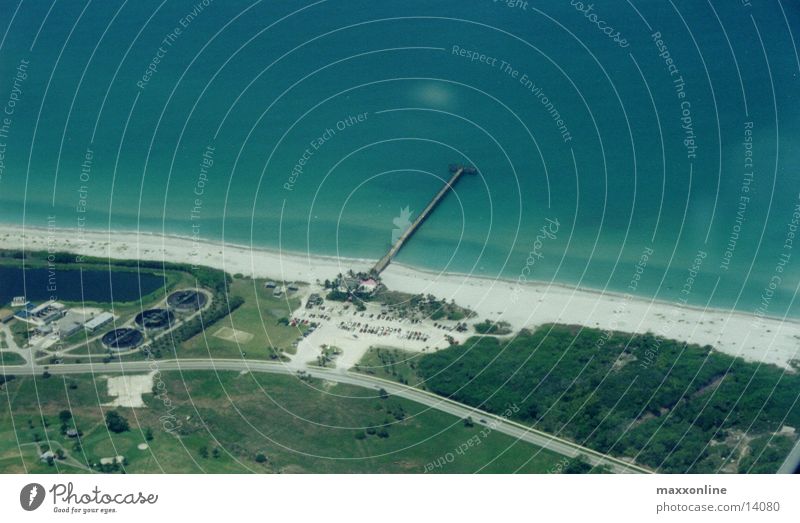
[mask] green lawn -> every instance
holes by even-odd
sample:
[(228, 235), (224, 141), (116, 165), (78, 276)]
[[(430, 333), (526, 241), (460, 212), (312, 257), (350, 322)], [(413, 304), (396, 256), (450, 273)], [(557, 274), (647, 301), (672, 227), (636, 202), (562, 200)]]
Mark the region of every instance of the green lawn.
[[(230, 315), (213, 324), (203, 332), (184, 342), (178, 352), (178, 357), (187, 357), (240, 358), (243, 352), (248, 359), (270, 359), (277, 352), (295, 353), (292, 342), (302, 335), (303, 330), (278, 323), (280, 319), (290, 317), (293, 311), (300, 306), (300, 300), (295, 297), (273, 297), (272, 290), (264, 288), (265, 280), (244, 278), (239, 278), (234, 280), (229, 289), (230, 296), (240, 296), (246, 301)], [(235, 341), (220, 338), (217, 334), (229, 333), (231, 328), (243, 334)]]
[(18, 354), (13, 352), (7, 351), (2, 351), (0, 354), (0, 365), (20, 365), (26, 363), (23, 357)]
[(353, 370), (359, 372), (421, 388), (425, 388), (416, 372), (418, 362), (425, 354), (390, 348), (379, 348), (373, 347), (368, 350)]
[[(377, 472), (381, 473), (424, 472), (427, 464), (439, 460), (441, 467), (427, 466), (435, 472), (545, 472), (563, 469), (563, 457), (476, 425), (467, 428), (462, 420), (397, 398), (380, 399), (366, 389), (313, 380), (304, 382), (295, 377), (254, 374), (200, 372), (183, 373), (171, 372), (162, 374), (164, 395), (144, 394), (147, 408), (115, 408), (130, 422), (130, 430), (117, 435), (109, 432), (103, 421), (104, 404), (109, 402), (104, 378), (79, 377), (17, 378), (0, 387), (0, 439), (0, 472), (80, 472), (103, 457), (122, 455), (127, 459), (126, 472), (214, 472)], [(75, 450), (75, 441), (61, 434), (58, 412), (71, 406), (75, 426), (82, 431), (82, 448)], [(38, 460), (36, 438), (40, 448), (64, 448), (68, 457), (51, 465)], [(178, 428), (174, 433), (166, 432), (160, 418)], [(258, 453), (268, 457), (264, 463), (257, 462)], [(147, 441), (148, 449), (140, 450), (136, 446)], [(146, 441), (147, 430), (151, 431), (154, 439)]]

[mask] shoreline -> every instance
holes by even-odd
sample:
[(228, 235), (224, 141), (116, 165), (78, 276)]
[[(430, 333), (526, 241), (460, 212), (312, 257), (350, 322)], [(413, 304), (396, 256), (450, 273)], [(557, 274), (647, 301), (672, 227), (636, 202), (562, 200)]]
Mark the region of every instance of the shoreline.
[[(558, 323), (640, 334), (650, 332), (658, 337), (711, 346), (722, 352), (751, 361), (770, 363), (789, 369), (791, 360), (800, 358), (800, 321), (793, 318), (762, 317), (734, 310), (705, 308), (646, 298), (619, 292), (581, 287), (555, 282), (525, 282), (456, 272), (440, 273), (393, 262), (382, 274), (382, 280), (390, 289), (417, 294), (428, 293), (474, 310), (480, 318), (509, 322), (514, 329), (531, 328), (547, 323)], [(253, 277), (313, 283), (350, 270), (366, 271), (374, 264), (374, 260), (306, 254), (143, 231), (112, 231), (72, 228), (22, 227), (18, 225), (0, 224), (0, 248), (35, 250), (51, 250), (118, 259), (143, 259), (205, 265), (234, 274), (240, 273)]]

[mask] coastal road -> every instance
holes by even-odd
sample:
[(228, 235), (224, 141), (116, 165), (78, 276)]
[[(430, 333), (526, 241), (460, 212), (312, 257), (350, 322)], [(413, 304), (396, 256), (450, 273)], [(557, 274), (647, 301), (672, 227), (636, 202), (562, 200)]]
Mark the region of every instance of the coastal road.
[(778, 471), (779, 474), (793, 474), (800, 469), (800, 441), (799, 439), (790, 453)]
[[(604, 454), (496, 415), (411, 387), (379, 378), (343, 370), (311, 367), (299, 370), (314, 378), (376, 390), (383, 389), (388, 393), (461, 418), (471, 417), (477, 424), (570, 458), (582, 456), (593, 466), (607, 466), (615, 473), (653, 473), (650, 470)], [(298, 376), (298, 369), (279, 363), (240, 359), (178, 359), (129, 362), (91, 363), (47, 365), (0, 366), (0, 373), (19, 375), (40, 375), (46, 370), (53, 375), (127, 373), (155, 371), (210, 371), (257, 372)]]

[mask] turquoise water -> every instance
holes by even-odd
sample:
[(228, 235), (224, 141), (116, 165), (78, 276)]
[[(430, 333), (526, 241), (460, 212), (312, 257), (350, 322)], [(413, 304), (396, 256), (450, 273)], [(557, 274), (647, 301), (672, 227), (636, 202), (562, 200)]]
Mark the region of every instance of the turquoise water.
[[(457, 271), (517, 279), (533, 249), (538, 255), (528, 278), (622, 291), (629, 288), (642, 253), (652, 251), (635, 294), (781, 316), (799, 314), (793, 298), (800, 281), (800, 253), (780, 265), (799, 192), (800, 68), (794, 42), (800, 39), (800, 12), (793, 2), (748, 5), (735, 2), (596, 1), (591, 13), (578, 11), (576, 2), (335, 1), (306, 4), (298, 2), (132, 2), (56, 3), (23, 3), (3, 1), (0, 104), (19, 90), (7, 136), (0, 192), (0, 221), (38, 226), (85, 227), (161, 231), (302, 252), (378, 259), (392, 241), (393, 220), (406, 205), (417, 214), (440, 187), (450, 162), (473, 163), (481, 174), (463, 179), (399, 256), (398, 261), (436, 271)], [(547, 218), (559, 220), (558, 233), (535, 246), (536, 236)], [(687, 143), (681, 116), (690, 117), (694, 143)], [(687, 285), (698, 251), (707, 253)], [(302, 173), (292, 178), (293, 167), (306, 155)], [(16, 75), (22, 60), (28, 60), (25, 80)], [(754, 162), (746, 165), (746, 139)]]

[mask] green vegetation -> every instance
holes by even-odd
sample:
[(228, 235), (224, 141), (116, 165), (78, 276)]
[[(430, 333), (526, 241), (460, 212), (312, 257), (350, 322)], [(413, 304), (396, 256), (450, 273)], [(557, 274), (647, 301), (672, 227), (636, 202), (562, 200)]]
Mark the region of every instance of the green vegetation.
[[(165, 335), (152, 338), (148, 335), (148, 343), (144, 346), (155, 358), (181, 356), (187, 353), (195, 356), (201, 343), (204, 355), (208, 356), (209, 352), (220, 357), (232, 356), (231, 347), (237, 344), (205, 335), (221, 320), (244, 305), (246, 297), (250, 298), (247, 309), (237, 320), (244, 332), (252, 331), (260, 322), (258, 315), (259, 307), (252, 292), (253, 280), (241, 279), (235, 281), (222, 271), (210, 268), (156, 261), (124, 260), (109, 260), (102, 258), (82, 257), (67, 253), (56, 253), (50, 258), (59, 268), (74, 269), (124, 271), (151, 272), (164, 278), (164, 286), (136, 301), (107, 303), (84, 302), (79, 304), (63, 302), (68, 305), (78, 305), (112, 310), (122, 324), (142, 310), (156, 306), (177, 288), (203, 288), (211, 292), (211, 302), (203, 312), (188, 321), (180, 322), (175, 329)], [(84, 358), (89, 361), (107, 361), (120, 358), (118, 354), (111, 352), (96, 339), (100, 333), (89, 335), (81, 330), (59, 344), (63, 347), (79, 346), (65, 354), (66, 361), (71, 362)], [(19, 266), (23, 257), (28, 267), (47, 266), (49, 253), (34, 251), (27, 252), (0, 250), (0, 264)], [(29, 326), (23, 322), (16, 321), (11, 324), (11, 330), (17, 344), (24, 347), (27, 343)], [(284, 302), (283, 308), (278, 306), (263, 292), (257, 298), (268, 305), (268, 310), (285, 317), (293, 310)], [(251, 341), (252, 348), (264, 348), (263, 337)], [(293, 331), (292, 339), (296, 338), (297, 329), (283, 327), (283, 331)], [(15, 355), (7, 354), (9, 360), (20, 363)], [(122, 356), (128, 359), (141, 359), (142, 355)], [(291, 307), (299, 306), (299, 300), (291, 300)], [(277, 321), (267, 314), (266, 322)], [(55, 364), (55, 358), (49, 357), (50, 363)], [(249, 297), (246, 291), (249, 285), (251, 291)], [(38, 355), (47, 359), (45, 352)], [(211, 347), (210, 351), (206, 347), (207, 342)], [(235, 354), (240, 354), (237, 348)]]
[(106, 425), (110, 431), (116, 433), (120, 433), (125, 432), (129, 430), (129, 424), (126, 418), (125, 418), (116, 411), (107, 411), (105, 418)]
[(194, 268), (187, 264), (174, 264), (155, 261), (125, 260), (110, 260), (106, 258), (83, 256), (61, 252), (51, 254), (45, 251), (24, 251), (0, 250), (0, 264), (20, 267), (23, 259), (26, 267), (31, 268), (49, 267), (51, 258), (54, 268), (58, 270), (79, 270), (122, 271), (154, 274), (164, 279), (164, 285), (150, 293), (130, 302), (115, 300), (113, 304), (93, 301), (72, 302), (64, 300), (61, 301), (69, 306), (97, 307), (105, 309), (113, 309), (118, 316), (133, 315), (161, 300), (176, 287), (194, 287), (198, 281), (203, 286), (211, 273), (223, 273), (202, 267)]
[[(265, 280), (237, 279), (232, 282), (227, 291), (228, 301), (231, 305), (231, 314), (212, 329), (207, 322), (203, 331), (199, 331), (179, 348), (177, 357), (211, 357), (220, 358), (279, 359), (282, 352), (294, 353), (295, 349), (292, 344), (302, 333), (305, 328), (289, 326), (287, 318), (300, 306), (299, 298), (292, 296), (274, 297), (272, 289), (264, 289)], [(239, 335), (232, 338), (219, 331), (226, 326), (228, 335), (233, 328)]]
[(316, 360), (309, 363), (321, 367), (335, 367), (335, 359), (343, 352), (337, 347), (322, 344), (321, 353)]
[(0, 354), (0, 365), (20, 365), (25, 363), (25, 359), (17, 353), (8, 351), (2, 351)]
[(373, 347), (368, 350), (353, 370), (386, 379), (390, 379), (410, 386), (420, 386), (420, 381), (416, 372), (417, 364), (422, 354), (396, 349), (377, 348)]
[(446, 397), (496, 413), (512, 405), (519, 406), (519, 420), (605, 453), (635, 458), (638, 462), (662, 472), (776, 472), (795, 437), (774, 435), (785, 425), (800, 427), (800, 405), (795, 404), (800, 386), (800, 374), (787, 374), (776, 366), (754, 364), (713, 351), (711, 347), (687, 346), (649, 334), (637, 336), (575, 327), (545, 325), (533, 333), (525, 331), (506, 344), (495, 338), (473, 338), (463, 345), (423, 356), (417, 366), (429, 389)]
[(372, 277), (368, 274), (349, 271), (346, 275), (340, 274), (333, 280), (325, 280), (324, 287), (327, 291), (326, 299), (334, 301), (351, 301), (357, 310), (364, 311), (366, 302), (375, 302), (379, 303), (393, 313), (405, 318), (416, 319), (431, 319), (435, 321), (444, 319), (458, 321), (474, 316), (474, 312), (455, 304), (452, 300), (448, 302), (444, 299), (437, 299), (434, 295), (412, 294), (389, 290), (380, 283), (375, 290), (366, 290), (359, 284), (363, 280)]
[(410, 294), (381, 288), (375, 294), (372, 299), (387, 307), (401, 317), (416, 319), (429, 319), (435, 321), (444, 319), (458, 321), (474, 316), (474, 312), (443, 299), (437, 299), (434, 295)]
[(12, 333), (14, 340), (15, 344), (19, 347), (24, 347), (28, 346), (30, 326), (26, 323), (18, 320), (14, 320), (10, 325), (10, 329)]
[[(466, 428), (460, 419), (390, 395), (376, 397), (375, 391), (307, 378), (252, 373), (243, 375), (232, 372), (165, 372), (158, 375), (160, 395), (144, 394), (146, 408), (132, 409), (117, 407), (113, 410), (129, 422), (129, 430), (116, 433), (107, 428), (108, 409), (100, 406), (109, 402), (104, 378), (54, 376), (48, 379), (21, 376), (2, 385), (0, 393), (7, 398), (0, 403), (0, 472), (67, 472), (86, 471), (142, 473), (167, 472), (185, 473), (276, 472), (424, 472), (428, 464), (450, 454), (448, 461), (431, 472), (546, 472), (552, 470), (562, 457), (478, 425)], [(46, 449), (62, 450), (64, 457), (41, 461), (39, 457)], [(100, 464), (100, 459), (123, 455), (123, 462)], [(468, 441), (479, 442), (460, 454)]]
[(511, 325), (508, 323), (503, 321), (495, 322), (487, 319), (482, 322), (474, 324), (474, 327), (477, 333), (488, 335), (507, 335), (512, 332)]

